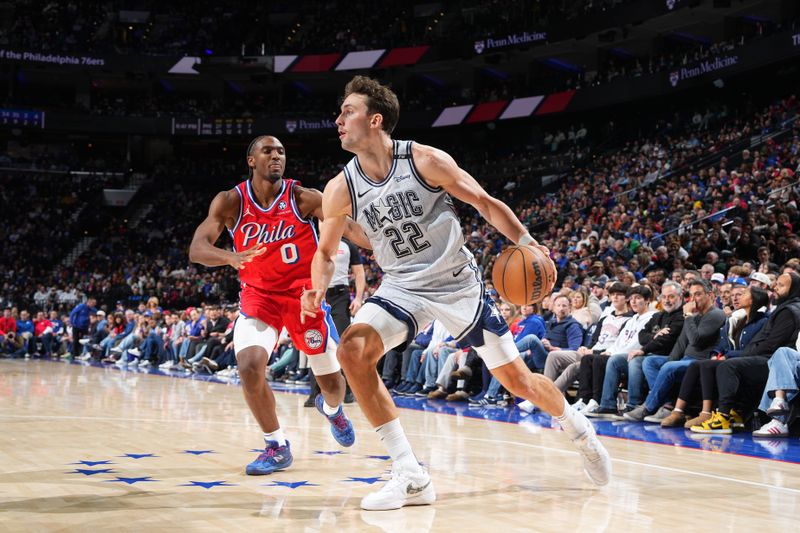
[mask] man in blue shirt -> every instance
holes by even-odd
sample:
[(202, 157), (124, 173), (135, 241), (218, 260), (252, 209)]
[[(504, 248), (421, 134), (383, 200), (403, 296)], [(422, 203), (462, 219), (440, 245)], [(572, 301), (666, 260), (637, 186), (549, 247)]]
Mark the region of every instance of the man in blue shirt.
[(529, 335), (535, 335), (540, 339), (544, 338), (546, 333), (546, 328), (544, 320), (540, 316), (535, 313), (535, 309), (533, 305), (522, 305), (521, 310), (522, 318), (517, 325), (519, 330), (514, 337), (515, 341), (521, 340)]
[[(521, 312), (523, 317), (517, 324), (518, 330), (514, 337), (515, 344), (525, 362), (530, 368), (536, 365), (535, 361), (545, 360), (547, 355), (541, 341), (546, 338), (547, 332), (545, 322), (539, 315), (535, 314), (535, 309), (533, 305), (521, 305)], [(501, 384), (493, 375), (486, 390), (469, 399), (473, 403), (478, 403), (482, 405), (489, 405), (497, 403)], [(544, 354), (534, 360), (534, 353)]]
[(80, 350), (80, 339), (88, 333), (91, 313), (96, 313), (95, 305), (97, 300), (93, 297), (89, 297), (85, 303), (81, 303), (74, 307), (70, 314), (69, 319), (73, 329), (72, 336), (72, 353), (71, 358), (74, 359), (78, 357)]
[(544, 338), (533, 346), (529, 347), (536, 368), (544, 368), (547, 356), (551, 352), (561, 350), (570, 350), (575, 351), (582, 345), (584, 331), (582, 327), (571, 315), (571, 305), (569, 299), (565, 295), (559, 294), (553, 297), (552, 306), (553, 316), (547, 324), (547, 332)]
[(34, 339), (34, 325), (27, 310), (21, 310), (19, 317), (16, 321), (17, 329), (17, 334), (23, 339), (26, 356), (35, 348)]

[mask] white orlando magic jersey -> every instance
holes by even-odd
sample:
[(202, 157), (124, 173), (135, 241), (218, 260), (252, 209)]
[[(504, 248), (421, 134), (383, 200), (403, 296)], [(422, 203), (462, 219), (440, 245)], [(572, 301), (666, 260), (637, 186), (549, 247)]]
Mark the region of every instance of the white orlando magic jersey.
[(344, 173), (351, 197), (353, 218), (363, 228), (372, 244), (374, 254), (388, 281), (419, 290), (432, 290), (464, 280), (464, 275), (474, 274), (474, 268), (467, 268), (473, 261), (472, 253), (465, 247), (462, 227), (453, 207), (452, 198), (441, 188), (433, 188), (423, 181), (414, 164), (411, 151), (412, 141), (393, 140), (394, 157), (388, 174), (381, 182), (374, 182), (365, 175), (356, 156), (345, 166)]

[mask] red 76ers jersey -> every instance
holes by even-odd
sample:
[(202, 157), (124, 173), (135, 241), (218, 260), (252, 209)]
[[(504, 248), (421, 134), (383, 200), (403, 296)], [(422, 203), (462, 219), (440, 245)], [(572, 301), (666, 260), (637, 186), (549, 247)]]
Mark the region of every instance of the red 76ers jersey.
[(283, 179), (281, 188), (271, 205), (264, 209), (256, 202), (250, 179), (241, 183), (234, 187), (241, 199), (239, 218), (230, 232), (234, 242), (234, 250), (239, 252), (262, 244), (266, 246), (266, 252), (256, 257), (239, 271), (239, 275), (242, 287), (251, 286), (267, 292), (284, 292), (304, 286), (310, 278), (312, 258), (317, 248), (317, 240), (316, 230), (310, 220), (303, 219), (295, 202), (294, 187), (299, 183), (295, 180)]

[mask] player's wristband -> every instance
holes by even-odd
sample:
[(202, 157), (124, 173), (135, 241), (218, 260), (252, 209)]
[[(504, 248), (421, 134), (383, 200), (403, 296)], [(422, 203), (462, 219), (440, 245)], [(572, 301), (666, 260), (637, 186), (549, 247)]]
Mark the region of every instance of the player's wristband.
[(535, 245), (536, 241), (533, 238), (529, 233), (525, 233), (519, 238), (518, 243), (520, 245)]

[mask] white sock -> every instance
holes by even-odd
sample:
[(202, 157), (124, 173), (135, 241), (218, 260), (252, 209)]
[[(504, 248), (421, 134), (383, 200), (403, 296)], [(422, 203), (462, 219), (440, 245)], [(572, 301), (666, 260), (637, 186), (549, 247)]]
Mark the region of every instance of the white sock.
[(330, 406), (327, 402), (328, 401), (323, 401), (323, 411), (327, 416), (331, 416), (337, 413), (339, 409), (339, 406), (333, 407)]
[(556, 418), (564, 431), (571, 440), (574, 440), (581, 437), (587, 432), (591, 430), (591, 424), (586, 417), (574, 410), (564, 398), (564, 411), (562, 415)]
[(286, 441), (285, 437), (281, 428), (279, 428), (274, 431), (269, 433), (264, 433), (264, 439), (268, 446), (271, 441), (277, 442), (280, 447), (286, 445)]
[(398, 418), (376, 428), (376, 431), (383, 442), (387, 450), (393, 461), (404, 468), (418, 473), (422, 470), (415, 457)]

